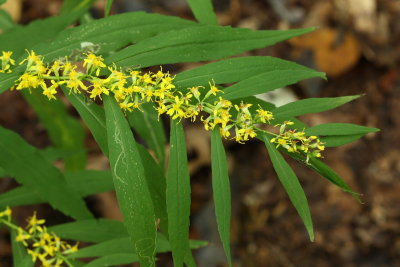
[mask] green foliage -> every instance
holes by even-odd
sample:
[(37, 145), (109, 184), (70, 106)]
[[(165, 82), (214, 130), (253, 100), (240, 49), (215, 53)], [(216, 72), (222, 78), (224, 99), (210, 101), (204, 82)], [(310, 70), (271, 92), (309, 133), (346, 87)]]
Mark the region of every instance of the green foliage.
[[(87, 152), (84, 146), (85, 132), (81, 121), (68, 113), (67, 105), (60, 100), (47, 101), (36, 89), (23, 92), (24, 97), (34, 110), (54, 146), (42, 151), (33, 147), (12, 131), (0, 127), (0, 177), (10, 176), (22, 185), (0, 195), (0, 208), (47, 203), (76, 221), (49, 227), (49, 231), (64, 239), (93, 243), (68, 257), (73, 266), (83, 266), (77, 259), (89, 257), (96, 258), (84, 266), (112, 266), (140, 262), (141, 266), (155, 266), (156, 253), (172, 252), (174, 266), (196, 266), (191, 251), (207, 244), (203, 241), (189, 240), (191, 190), (184, 130), (180, 117), (170, 121), (170, 150), (166, 155), (167, 140), (160, 114), (169, 112), (160, 112), (160, 103), (148, 101), (132, 112), (123, 112), (111, 93), (100, 95), (105, 105), (96, 104), (86, 93), (78, 94), (72, 92), (61, 82), (62, 94), (75, 109), (97, 143), (103, 154), (109, 159), (111, 171), (99, 171), (85, 170)], [(210, 0), (187, 0), (198, 23), (174, 17), (138, 12), (109, 16), (113, 1), (107, 0), (104, 19), (83, 20), (94, 0), (65, 0), (59, 16), (35, 21), (25, 26), (15, 25), (4, 11), (0, 10), (0, 28), (4, 30), (0, 37), (0, 51), (11, 51), (17, 62), (10, 73), (0, 65), (0, 93), (10, 89), (27, 69), (26, 64), (18, 65), (27, 50), (44, 56), (45, 63), (68, 57), (71, 63), (85, 59), (83, 53), (93, 52), (104, 56), (106, 65), (129, 71), (165, 64), (192, 62), (215, 61), (177, 74), (173, 82), (179, 96), (188, 96), (188, 88), (196, 88), (204, 94), (209, 87), (208, 97), (200, 104), (213, 109), (210, 116), (216, 116), (222, 111), (214, 106), (222, 98), (234, 107), (228, 113), (231, 119), (249, 121), (247, 115), (265, 111), (272, 112), (274, 117), (263, 122), (272, 127), (278, 125), (280, 133), (301, 136), (294, 143), (318, 136), (327, 148), (352, 142), (379, 129), (344, 123), (330, 123), (309, 127), (295, 117), (306, 114), (326, 111), (350, 102), (360, 96), (349, 96), (330, 98), (313, 98), (297, 101), (278, 107), (253, 96), (311, 78), (325, 78), (325, 74), (285, 60), (264, 56), (229, 57), (268, 46), (310, 32), (313, 28), (285, 30), (253, 30), (219, 26)], [(230, 131), (249, 130), (248, 135), (255, 134), (264, 143), (278, 177), (305, 226), (311, 240), (314, 240), (314, 231), (306, 195), (297, 177), (281, 153), (286, 154), (303, 164), (360, 201), (359, 196), (328, 166), (315, 156), (302, 152), (289, 150), (285, 144), (270, 141), (280, 135), (257, 128), (234, 128)], [(215, 123), (211, 137), (212, 184), (217, 226), (229, 266), (232, 266), (230, 242), (231, 199), (227, 161), (220, 132), (226, 125)], [(90, 195), (115, 190), (124, 221), (94, 219), (82, 198)], [(34, 266), (22, 243), (16, 240), (15, 229), (11, 231), (14, 266)], [(54, 160), (63, 160), (65, 168), (55, 168)], [(112, 69), (103, 68), (98, 75), (108, 75)], [(69, 27), (78, 20), (82, 22), (79, 26)], [(259, 124), (261, 115), (255, 115), (258, 120)], [(224, 93), (216, 94), (219, 88)]]
[(295, 207), (305, 226), (309, 235), (310, 240), (314, 242), (314, 234), (312, 221), (310, 211), (308, 205), (306, 196), (300, 184), (296, 175), (292, 169), (279, 152), (270, 141), (271, 140), (265, 133), (262, 137), (267, 149), (274, 168), (277, 174), (279, 179), (286, 191), (294, 207)]
[(216, 15), (213, 10), (212, 1), (210, 0), (187, 0), (188, 3), (195, 17), (200, 23), (209, 24), (217, 24), (217, 19)]
[(5, 10), (1, 9), (0, 10), (0, 30), (1, 28), (4, 32), (5, 31), (11, 28), (15, 25), (11, 17)]
[[(27, 186), (32, 190), (34, 190), (49, 202), (54, 208), (59, 210), (65, 214), (76, 219), (86, 219), (92, 217), (84, 202), (79, 196), (67, 183), (62, 173), (45, 159), (37, 149), (28, 144), (18, 135), (11, 131), (4, 128), (0, 127), (0, 148), (2, 152), (0, 154), (0, 165), (8, 174), (16, 179), (20, 183)], [(20, 167), (23, 163), (23, 168)]]
[(73, 117), (69, 115), (63, 103), (59, 100), (49, 102), (37, 92), (30, 93), (24, 92), (23, 95), (24, 97), (30, 105), (36, 112), (43, 125), (46, 129), (53, 144), (58, 148), (65, 149), (80, 150), (80, 152), (64, 158), (65, 162), (65, 168), (68, 170), (77, 170), (84, 169), (86, 164), (86, 156), (84, 146), (84, 141), (85, 135), (83, 125)]
[(183, 126), (175, 121), (171, 121), (170, 154), (168, 169), (166, 191), (166, 200), (169, 226), (168, 229), (169, 239), (171, 242), (172, 253), (175, 266), (183, 266), (186, 253), (190, 253), (188, 239), (189, 241), (189, 235), (190, 195), (190, 180), (187, 159), (185, 138), (184, 133)]
[(232, 266), (230, 248), (230, 230), (231, 208), (231, 200), (230, 187), (226, 155), (218, 128), (213, 130), (211, 137), (211, 150), (212, 172), (212, 178), (213, 194), (215, 206), (215, 210), (218, 228), (225, 252), (230, 266)]
[(128, 123), (118, 105), (113, 98), (106, 96), (104, 99), (110, 163), (116, 191), (121, 210), (124, 216), (125, 224), (133, 242), (132, 247), (136, 249), (142, 266), (150, 266), (154, 265), (154, 253), (156, 241), (156, 232), (154, 208), (150, 193), (146, 181), (144, 168), (140, 157), (139, 152)]
[(141, 138), (143, 138), (149, 146), (150, 150), (154, 151), (161, 166), (164, 166), (165, 157), (165, 153), (166, 139), (164, 132), (164, 128), (161, 120), (159, 120), (158, 114), (155, 109), (153, 104), (147, 103), (141, 106), (144, 111), (136, 110), (128, 114), (128, 119), (131, 126), (133, 128), (137, 131)]

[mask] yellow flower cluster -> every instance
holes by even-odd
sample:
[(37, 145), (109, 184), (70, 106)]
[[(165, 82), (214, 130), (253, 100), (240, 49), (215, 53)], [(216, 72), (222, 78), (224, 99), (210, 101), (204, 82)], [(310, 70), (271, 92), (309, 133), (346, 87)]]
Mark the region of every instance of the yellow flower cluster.
[(73, 266), (67, 259), (66, 256), (77, 251), (78, 251), (78, 242), (73, 246), (62, 240), (58, 236), (53, 233), (49, 233), (47, 229), (44, 225), (45, 221), (44, 219), (38, 219), (36, 216), (36, 212), (27, 220), (28, 224), (25, 229), (19, 227), (11, 222), (11, 209), (7, 207), (6, 211), (0, 212), (0, 226), (2, 223), (17, 231), (16, 241), (22, 243), (27, 249), (28, 254), (30, 254), (34, 263), (39, 260), (43, 267), (50, 267)]
[(325, 148), (323, 144), (317, 136), (309, 136), (307, 137), (303, 131), (297, 131), (296, 129), (292, 130), (288, 130), (285, 128), (289, 125), (293, 125), (294, 123), (290, 121), (286, 121), (280, 125), (280, 131), (279, 135), (271, 140), (272, 143), (276, 143), (277, 147), (281, 146), (289, 152), (293, 153), (298, 152), (304, 152), (307, 156), (307, 163), (310, 156), (317, 157), (322, 157), (321, 153)]
[[(212, 130), (218, 126), (221, 134), (224, 138), (231, 138), (241, 143), (257, 136), (258, 124), (269, 124), (274, 115), (260, 106), (255, 110), (250, 110), (252, 104), (244, 103), (233, 105), (231, 101), (225, 99), (220, 95), (224, 94), (212, 81), (207, 88), (202, 86), (195, 86), (182, 91), (176, 89), (171, 75), (160, 70), (156, 73), (143, 73), (139, 70), (122, 71), (115, 66), (106, 66), (102, 57), (89, 52), (83, 55), (83, 65), (85, 69), (79, 70), (78, 65), (72, 63), (66, 58), (56, 60), (50, 64), (45, 63), (43, 57), (31, 51), (26, 58), (19, 65), (26, 64), (26, 70), (16, 82), (15, 89), (17, 90), (42, 88), (42, 95), (47, 96), (49, 100), (55, 99), (59, 88), (63, 86), (69, 89), (71, 93), (78, 94), (84, 92), (92, 99), (101, 98), (103, 94), (107, 95), (111, 93), (119, 104), (120, 108), (126, 113), (140, 108), (142, 104), (150, 102), (155, 103), (155, 108), (160, 116), (165, 113), (170, 116), (173, 120), (187, 118), (193, 121), (199, 116), (206, 130)], [(284, 131), (274, 139), (274, 142), (292, 152), (302, 151), (308, 156), (321, 157), (320, 151), (324, 149), (319, 139), (305, 138), (304, 132)], [(11, 52), (3, 52), (2, 65), (7, 66), (3, 69), (11, 72), (10, 65), (16, 64), (11, 58)], [(219, 99), (213, 102), (209, 99), (217, 98)], [(236, 133), (231, 137), (231, 131)]]
[(9, 52), (3, 51), (2, 54), (2, 56), (0, 56), (1, 63), (0, 68), (0, 73), (10, 73), (11, 71), (11, 66), (14, 65), (15, 65), (15, 60), (14, 60), (11, 58), (12, 54), (12, 52), (8, 51)]

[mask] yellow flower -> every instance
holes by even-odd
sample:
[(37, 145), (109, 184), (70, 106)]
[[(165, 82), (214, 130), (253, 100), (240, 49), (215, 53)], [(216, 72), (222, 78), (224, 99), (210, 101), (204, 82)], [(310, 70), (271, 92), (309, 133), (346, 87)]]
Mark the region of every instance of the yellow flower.
[(86, 54), (85, 53), (86, 57), (84, 60), (83, 68), (84, 67), (86, 67), (88, 73), (92, 73), (90, 72), (95, 71), (96, 75), (99, 76), (101, 68), (107, 67), (106, 66), (103, 62), (104, 60), (101, 56), (97, 56), (94, 54), (90, 52)]
[(40, 225), (44, 224), (45, 222), (45, 220), (43, 219), (37, 219), (36, 214), (36, 210), (32, 216), (28, 218), (27, 223), (28, 221), (27, 229), (29, 229), (29, 233), (31, 233), (37, 229), (37, 231), (38, 229), (41, 233), (43, 229)]
[(19, 65), (21, 65), (26, 62), (28, 63), (27, 68), (28, 69), (33, 64), (42, 64), (42, 56), (38, 55), (33, 51), (27, 51), (28, 55), (24, 60), (19, 63)]
[(15, 60), (11, 59), (12, 53), (11, 51), (2, 51), (2, 56), (0, 56), (1, 63), (0, 68), (0, 73), (9, 73), (11, 72), (10, 67), (11, 69), (11, 65), (15, 65)]
[(80, 93), (79, 87), (80, 88), (83, 90), (87, 91), (87, 86), (81, 81), (80, 76), (84, 75), (81, 73), (76, 72), (75, 69), (71, 69), (67, 75), (68, 75), (68, 80), (66, 81), (66, 85), (70, 90), (70, 94), (72, 90), (75, 93)]
[(10, 218), (12, 214), (12, 210), (8, 207), (2, 212), (0, 212), (0, 217), (5, 217), (6, 215), (9, 219)]
[(120, 103), (119, 105), (121, 109), (122, 109), (125, 113), (127, 109), (130, 112), (134, 111), (133, 110), (134, 103)]
[(273, 117), (273, 116), (272, 112), (268, 111), (265, 110), (260, 107), (260, 108), (256, 110), (259, 120), (263, 123), (269, 123), (269, 122)]
[(38, 76), (27, 73), (25, 73), (21, 75), (21, 76), (18, 80), (19, 82), (16, 88), (18, 90), (33, 88), (36, 88), (40, 86), (38, 85), (41, 85), (46, 86), (42, 78), (41, 80)]
[(53, 80), (51, 80), (52, 85), (49, 87), (47, 87), (43, 88), (43, 90), (42, 94), (48, 97), (49, 100), (54, 99), (56, 99), (55, 94), (57, 94), (57, 90), (55, 89), (60, 85)]
[(23, 243), (26, 246), (28, 246), (28, 243), (25, 241), (31, 239), (32, 237), (33, 236), (29, 234), (24, 231), (23, 229), (19, 228), (18, 229), (18, 235), (16, 237), (16, 241), (19, 242)]
[(0, 59), (3, 61), (9, 62), (11, 65), (15, 65), (15, 59), (14, 61), (11, 57), (13, 53), (12, 51), (2, 51), (2, 56), (0, 56)]
[(36, 260), (40, 255), (37, 251), (37, 250), (34, 251), (29, 249), (27, 250), (28, 252), (28, 254), (30, 254), (32, 258), (32, 261), (35, 262)]
[(100, 79), (95, 79), (97, 80), (92, 81), (92, 87), (93, 87), (90, 93), (90, 98), (91, 98), (95, 99), (98, 95), (101, 100), (101, 94), (104, 93), (105, 95), (109, 95), (109, 91), (106, 86), (105, 88), (104, 81)]

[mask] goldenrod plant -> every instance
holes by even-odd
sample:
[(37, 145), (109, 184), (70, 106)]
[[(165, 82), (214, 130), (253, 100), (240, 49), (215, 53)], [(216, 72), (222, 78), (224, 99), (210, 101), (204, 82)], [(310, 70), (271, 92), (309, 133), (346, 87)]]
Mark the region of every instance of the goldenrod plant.
[[(354, 141), (377, 129), (352, 124), (332, 123), (309, 127), (295, 117), (302, 115), (325, 111), (340, 106), (359, 97), (314, 98), (296, 101), (279, 107), (253, 96), (310, 78), (325, 78), (324, 74), (297, 64), (276, 58), (264, 56), (230, 57), (244, 52), (264, 47), (310, 32), (315, 29), (269, 30), (252, 30), (218, 26), (210, 1), (189, 0), (189, 4), (198, 22), (163, 15), (135, 12), (109, 16), (112, 1), (107, 1), (104, 18), (93, 20), (82, 19), (94, 1), (65, 1), (59, 16), (33, 22), (28, 25), (7, 27), (0, 36), (0, 93), (9, 90), (20, 92), (36, 112), (54, 145), (51, 149), (41, 150), (30, 145), (17, 134), (0, 126), (0, 177), (13, 177), (21, 186), (0, 195), (0, 206), (5, 209), (0, 214), (0, 224), (9, 227), (12, 234), (14, 265), (32, 266), (37, 262), (45, 266), (109, 266), (137, 262), (142, 266), (156, 266), (156, 253), (172, 251), (174, 266), (196, 266), (191, 250), (204, 246), (206, 241), (189, 240), (190, 186), (183, 121), (190, 123), (200, 121), (211, 135), (212, 180), (217, 225), (228, 263), (232, 265), (230, 246), (231, 197), (226, 157), (222, 140), (231, 139), (241, 144), (257, 139), (264, 143), (278, 177), (305, 226), (311, 241), (315, 237), (306, 196), (295, 174), (282, 155), (286, 154), (308, 167), (359, 200), (358, 195), (329, 167), (321, 161), (325, 147), (334, 147)], [(75, 220), (69, 223), (48, 227), (33, 214), (25, 228), (16, 225), (11, 218), (11, 207), (49, 202), (53, 208)], [(80, 121), (68, 114), (63, 98), (67, 99), (77, 111), (110, 163), (110, 171), (86, 171), (87, 152), (84, 147), (84, 130)], [(96, 219), (83, 200), (85, 196), (115, 189), (124, 221)], [(162, 65), (186, 62), (212, 61), (212, 62), (177, 74), (164, 71)], [(170, 149), (167, 161), (165, 150), (167, 143), (161, 117), (168, 117), (170, 121)], [(64, 166), (62, 170), (52, 165), (55, 159), (63, 160)], [(145, 146), (136, 142), (132, 129), (144, 140)], [(78, 250), (79, 242), (94, 243)], [(96, 258), (85, 265), (80, 258)], [(147, 68), (153, 66), (158, 70), (151, 72)], [(79, 20), (79, 26), (69, 27)], [(74, 246), (64, 240), (73, 240)]]

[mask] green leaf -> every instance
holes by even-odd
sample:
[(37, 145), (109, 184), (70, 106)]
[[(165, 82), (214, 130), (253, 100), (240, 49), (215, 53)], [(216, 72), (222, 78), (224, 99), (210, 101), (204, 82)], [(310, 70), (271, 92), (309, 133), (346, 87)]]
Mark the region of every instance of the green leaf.
[[(163, 170), (154, 160), (145, 149), (139, 144), (139, 151), (145, 171), (146, 179), (154, 205), (156, 217), (160, 219), (160, 226), (162, 230), (168, 229), (167, 225), (167, 221), (165, 197), (166, 184)], [(64, 92), (73, 105), (85, 122), (92, 133), (96, 141), (106, 156), (108, 156), (107, 131), (105, 120), (104, 110), (90, 100), (86, 99), (81, 95), (69, 94), (64, 89)]]
[(88, 99), (83, 95), (79, 94), (69, 94), (68, 90), (63, 88), (64, 95), (65, 95), (77, 111), (81, 117), (87, 125), (100, 148), (105, 155), (108, 156), (108, 148), (106, 126), (104, 110), (92, 101)]
[(80, 150), (83, 152), (69, 157), (65, 158), (65, 170), (79, 170), (85, 168), (87, 157), (84, 148), (85, 131), (82, 124), (76, 119), (69, 115), (65, 106), (59, 99), (50, 101), (37, 90), (33, 90), (32, 93), (25, 91), (21, 91), (25, 99), (36, 112), (45, 129), (46, 129), (53, 144), (59, 148)]
[(63, 5), (61, 8), (61, 14), (64, 14), (79, 10), (85, 11), (91, 7), (92, 3), (93, 3), (97, 0), (65, 0), (63, 1)]
[(136, 247), (141, 265), (146, 266), (154, 266), (154, 254), (156, 235), (156, 230), (154, 208), (146, 180), (144, 167), (135, 141), (129, 125), (117, 103), (112, 96), (104, 96), (104, 102), (108, 140), (110, 165), (111, 167), (116, 192), (121, 211), (124, 217), (125, 224), (133, 242), (132, 247)]
[(112, 220), (106, 219), (91, 219), (89, 220), (82, 220), (64, 224), (49, 227), (49, 232), (53, 232), (57, 234), (60, 238), (65, 239), (74, 240), (84, 242), (103, 242), (108, 240), (126, 237), (128, 233), (123, 223), (119, 221)]
[(189, 231), (190, 201), (190, 179), (189, 174), (184, 131), (181, 123), (177, 123), (177, 121), (171, 120), (170, 151), (170, 157), (168, 166), (167, 183), (166, 198), (169, 228), (168, 229), (169, 239), (171, 244), (174, 266), (183, 266), (185, 255), (189, 250)]
[(380, 129), (362, 126), (348, 123), (329, 123), (325, 124), (322, 124), (311, 127), (305, 130), (306, 135), (328, 136), (335, 135), (364, 135), (371, 132), (378, 132), (379, 130)]
[(310, 32), (314, 28), (279, 31), (254, 31), (246, 29), (216, 26), (197, 26), (183, 29), (170, 31), (142, 41), (128, 47), (112, 55), (106, 59), (107, 63), (115, 63), (119, 66), (131, 66), (139, 65), (142, 67), (164, 64), (169, 64), (181, 62), (190, 62), (220, 59), (247, 51), (268, 46), (287, 39)]
[(267, 135), (263, 133), (261, 138), (263, 139), (267, 149), (272, 162), (274, 168), (277, 174), (279, 179), (302, 220), (306, 228), (309, 235), (311, 241), (314, 241), (314, 237), (313, 226), (310, 212), (306, 196), (298, 179), (296, 175), (290, 166), (285, 160), (275, 147), (270, 141), (270, 139)]
[(7, 175), (3, 168), (0, 167), (0, 178), (2, 178), (6, 176), (7, 176)]
[(77, 193), (72, 190), (68, 185), (61, 172), (53, 166), (41, 155), (40, 151), (26, 143), (20, 136), (13, 132), (4, 128), (0, 127), (0, 166), (20, 183), (33, 189), (49, 202), (52, 207), (76, 219), (85, 219), (93, 217), (84, 202)]
[[(68, 258), (82, 258), (97, 257), (116, 254), (121, 253), (133, 254), (137, 253), (132, 251), (130, 247), (130, 242), (131, 242), (129, 237), (123, 237), (102, 242), (91, 246), (85, 247), (74, 253), (68, 256)], [(156, 252), (159, 253), (169, 252), (171, 249), (170, 245), (166, 237), (159, 233), (157, 237)], [(199, 248), (204, 246), (208, 243), (204, 241), (190, 240), (190, 247), (193, 249)]]
[(56, 148), (51, 146), (49, 147), (44, 148), (46, 149), (40, 150), (43, 156), (50, 162), (52, 162), (60, 159), (64, 159), (70, 157), (79, 153), (83, 153), (86, 152), (81, 149), (70, 149)]
[(305, 157), (300, 155), (297, 153), (288, 153), (291, 157), (303, 163), (304, 165), (320, 174), (320, 175), (328, 180), (332, 183), (339, 187), (344, 191), (349, 193), (352, 194), (355, 199), (361, 203), (362, 203), (359, 197), (359, 194), (354, 192), (347, 184), (347, 183), (342, 180), (339, 175), (328, 166), (324, 163), (318, 159), (312, 157), (310, 158), (308, 163), (306, 163)]
[(151, 149), (154, 151), (161, 166), (164, 166), (165, 155), (166, 139), (162, 122), (158, 117), (158, 114), (154, 108), (154, 105), (151, 103), (146, 103), (141, 106), (142, 111), (136, 109), (132, 112), (128, 114), (128, 120), (130, 124), (140, 136), (140, 137), (144, 139)]
[[(108, 171), (102, 171), (86, 170), (84, 171), (76, 171), (63, 173), (67, 182), (71, 189), (76, 192), (79, 196), (84, 197), (89, 195), (114, 190), (111, 173)], [(11, 207), (23, 205), (27, 205), (38, 204), (46, 202), (46, 199), (41, 196), (39, 192), (28, 186), (21, 186), (1, 194), (0, 197), (0, 207), (10, 206)]]
[(159, 221), (160, 227), (163, 232), (167, 234), (168, 232), (168, 218), (166, 204), (166, 179), (164, 174), (164, 170), (157, 164), (153, 158), (142, 145), (138, 145), (140, 156), (142, 160), (143, 165), (145, 169), (146, 180), (152, 199), (154, 207), (154, 211), (156, 216)]
[(127, 264), (140, 261), (138, 256), (134, 254), (123, 253), (119, 253), (117, 254), (109, 255), (96, 259), (85, 265), (85, 267), (99, 267), (114, 266), (118, 265)]
[(276, 119), (283, 120), (288, 118), (302, 115), (312, 113), (316, 113), (326, 111), (335, 108), (351, 101), (360, 97), (360, 95), (354, 95), (356, 96), (351, 96), (328, 98), (311, 98), (297, 101), (289, 103), (285, 105), (279, 107), (272, 111)]
[(212, 131), (211, 138), (211, 150), (212, 172), (212, 178), (213, 194), (215, 206), (215, 210), (219, 234), (228, 260), (229, 266), (232, 266), (230, 248), (230, 230), (231, 208), (231, 200), (230, 185), (228, 173), (227, 159), (226, 158), (225, 152), (218, 127)]
[(213, 9), (212, 2), (211, 0), (187, 0), (188, 3), (195, 17), (200, 23), (207, 24), (211, 24), (216, 25), (217, 23), (217, 18), (215, 13)]
[(22, 74), (20, 69), (20, 71), (14, 71), (14, 72), (10, 74), (6, 74), (0, 73), (0, 94), (4, 92), (10, 88), (14, 85), (15, 80), (17, 80), (19, 76), (20, 75)]
[(351, 194), (361, 203), (361, 201), (359, 197), (359, 194), (355, 193), (340, 177), (339, 175), (328, 166), (321, 161), (315, 158), (310, 158), (309, 163), (309, 167), (334, 184), (340, 187), (342, 190)]
[(110, 13), (113, 1), (114, 0), (106, 0), (106, 4), (104, 12), (105, 12), (104, 15), (104, 17), (108, 17)]
[(324, 143), (325, 148), (326, 147), (336, 147), (353, 142), (363, 137), (363, 134), (358, 134), (354, 135), (345, 135), (329, 136), (323, 137), (319, 139)]
[[(96, 50), (101, 54), (117, 50), (129, 44), (138, 42), (142, 40), (173, 29), (179, 29), (196, 25), (196, 23), (175, 17), (165, 16), (157, 14), (149, 14), (142, 12), (130, 12), (122, 14), (110, 16), (106, 18), (94, 20), (94, 21), (83, 25), (62, 31), (56, 38), (49, 42), (44, 42), (34, 47), (36, 52), (45, 56), (47, 60), (52, 60), (59, 57), (63, 57), (67, 55), (78, 58), (81, 57), (80, 53), (88, 48)], [(138, 63), (133, 64), (135, 67)]]
[(0, 0), (0, 5), (6, 2), (8, 0)]
[[(305, 156), (300, 154), (301, 153), (291, 153), (286, 150), (280, 148), (280, 151), (286, 154), (287, 154), (294, 159), (304, 164), (304, 165), (320, 174), (320, 175), (339, 187), (344, 191), (350, 193), (360, 202), (361, 202), (358, 196), (358, 194), (353, 191), (331, 168), (318, 159), (311, 157), (310, 157), (308, 163)], [(264, 136), (263, 135), (261, 139), (259, 136), (257, 138), (263, 141), (265, 140)], [(272, 136), (271, 134), (270, 137)]]
[[(296, 83), (302, 80), (315, 77), (321, 77), (322, 73), (312, 70), (307, 71), (301, 70), (297, 71), (293, 70), (275, 70), (277, 71), (266, 72), (239, 82), (234, 85), (228, 87), (223, 90), (224, 94), (223, 95), (224, 99), (230, 100), (242, 98), (253, 95), (267, 92), (292, 84)], [(211, 102), (217, 99), (217, 96), (210, 99)]]
[(26, 49), (30, 50), (34, 45), (52, 38), (68, 26), (78, 18), (81, 14), (81, 12), (75, 12), (64, 15), (53, 17), (41, 20), (36, 20), (26, 26), (17, 26), (3, 33), (0, 37), (0, 51), (13, 51), (13, 57), (17, 58), (23, 54)]
[(266, 56), (250, 56), (248, 57), (241, 57), (231, 58), (203, 65), (202, 66), (187, 70), (176, 75), (174, 82), (177, 87), (183, 89), (196, 85), (197, 86), (207, 86), (210, 81), (213, 81), (217, 84), (221, 84), (237, 82), (243, 80), (262, 74), (272, 73), (275, 71), (307, 71), (324, 78), (323, 73), (318, 73), (308, 68), (293, 62), (287, 61), (277, 58)]
[(7, 30), (12, 28), (16, 25), (13, 21), (11, 17), (5, 10), (1, 9), (0, 10), (0, 29), (4, 30), (2, 31), (7, 31)]
[(11, 242), (12, 248), (13, 262), (13, 266), (22, 267), (32, 267), (34, 266), (34, 262), (32, 261), (32, 257), (27, 253), (26, 249), (23, 245), (22, 243), (16, 241), (17, 234), (18, 234), (16, 230), (11, 229)]

